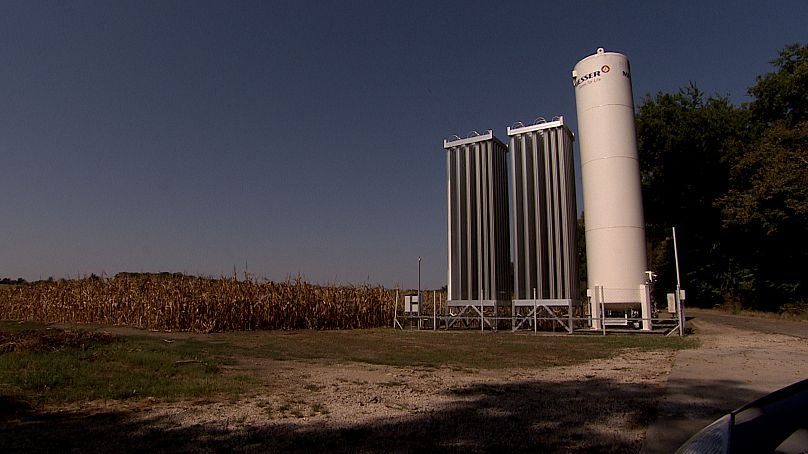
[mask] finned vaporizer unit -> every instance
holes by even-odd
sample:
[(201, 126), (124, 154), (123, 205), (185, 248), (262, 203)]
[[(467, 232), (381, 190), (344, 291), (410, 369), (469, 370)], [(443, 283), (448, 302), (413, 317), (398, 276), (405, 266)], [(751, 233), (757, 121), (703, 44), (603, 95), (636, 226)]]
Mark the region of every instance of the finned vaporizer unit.
[(509, 231), (508, 226), (507, 147), (488, 130), (485, 134), (444, 142), (447, 162), (448, 236), (448, 306), (498, 307), (509, 305), (511, 296)]
[(513, 240), (514, 306), (535, 304), (535, 299), (544, 305), (568, 306), (579, 299), (579, 279), (577, 255), (577, 217), (573, 155), (573, 134), (564, 123), (563, 116), (548, 122), (541, 120), (533, 125), (508, 128), (512, 170), (512, 234)]

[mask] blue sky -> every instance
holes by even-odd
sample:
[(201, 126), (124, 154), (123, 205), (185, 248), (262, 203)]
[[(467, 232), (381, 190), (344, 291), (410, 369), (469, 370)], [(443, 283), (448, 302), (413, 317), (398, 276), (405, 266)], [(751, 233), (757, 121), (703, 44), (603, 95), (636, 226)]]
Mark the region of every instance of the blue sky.
[(706, 93), (726, 95), (736, 103), (747, 101), (746, 90), (786, 43), (808, 42), (808, 5), (805, 1), (649, 2), (305, 2), (299, 1), (223, 2), (164, 1), (5, 1), (0, 3), (0, 195), (0, 277), (56, 278), (125, 271), (175, 271), (215, 276), (248, 270), (257, 277), (278, 280), (299, 274), (317, 283), (368, 283), (412, 287), (417, 286), (417, 256), (422, 256), (423, 287), (440, 288), (446, 280), (445, 162), (442, 139), (488, 128), (504, 139), (507, 125), (563, 114), (575, 132), (575, 107), (570, 72), (577, 61), (601, 47), (626, 54), (631, 61), (635, 100), (660, 91), (673, 92), (693, 81)]

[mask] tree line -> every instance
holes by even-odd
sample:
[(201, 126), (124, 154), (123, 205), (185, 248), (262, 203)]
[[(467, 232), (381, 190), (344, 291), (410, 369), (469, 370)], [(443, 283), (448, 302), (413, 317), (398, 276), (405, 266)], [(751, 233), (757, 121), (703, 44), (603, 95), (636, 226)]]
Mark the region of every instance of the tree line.
[(658, 272), (660, 292), (673, 288), (675, 281), (671, 227), (676, 227), (683, 287), (687, 289), (689, 303), (702, 306), (727, 305), (731, 307), (764, 310), (808, 310), (806, 263), (808, 259), (808, 45), (791, 44), (785, 47), (771, 63), (775, 70), (758, 77), (748, 91), (752, 101), (736, 107), (725, 96), (707, 96), (693, 83), (676, 93), (659, 93), (644, 98), (637, 112), (636, 119), (650, 268)]

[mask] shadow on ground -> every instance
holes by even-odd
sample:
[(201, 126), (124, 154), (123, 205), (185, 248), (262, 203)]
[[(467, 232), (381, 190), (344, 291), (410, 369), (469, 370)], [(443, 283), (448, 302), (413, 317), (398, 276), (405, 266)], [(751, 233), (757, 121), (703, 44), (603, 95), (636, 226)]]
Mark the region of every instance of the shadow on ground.
[[(71, 412), (43, 413), (21, 401), (0, 396), (0, 452), (272, 452), (411, 452), (423, 450), (457, 452), (529, 451), (536, 452), (639, 452), (645, 428), (655, 416), (661, 389), (650, 385), (627, 385), (604, 379), (593, 378), (585, 381), (555, 383), (531, 381), (492, 385), (485, 384), (447, 390), (446, 394), (455, 398), (454, 403), (438, 411), (344, 427), (329, 426), (330, 422), (318, 424), (297, 424), (289, 420), (269, 421), (263, 426), (230, 426), (210, 424), (179, 428), (169, 419), (162, 417), (142, 418), (126, 412)], [(743, 391), (737, 382), (699, 383), (721, 391), (715, 399)], [(716, 402), (703, 401), (698, 405), (715, 406)]]

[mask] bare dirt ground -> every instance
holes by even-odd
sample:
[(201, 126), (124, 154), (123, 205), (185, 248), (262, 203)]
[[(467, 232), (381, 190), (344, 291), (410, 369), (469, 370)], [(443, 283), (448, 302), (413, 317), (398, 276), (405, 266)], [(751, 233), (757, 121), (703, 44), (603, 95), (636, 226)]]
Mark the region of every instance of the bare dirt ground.
[[(793, 365), (808, 353), (808, 340), (697, 323), (697, 336), (703, 342), (700, 348), (686, 351), (626, 352), (614, 358), (561, 367), (494, 369), (392, 367), (354, 363), (328, 365), (310, 362), (241, 358), (236, 370), (252, 369), (259, 379), (252, 394), (238, 400), (206, 400), (167, 402), (150, 399), (133, 402), (92, 402), (60, 408), (31, 409), (21, 402), (0, 402), (7, 409), (0, 413), (0, 451), (5, 452), (143, 452), (312, 452), (410, 452), (423, 450), (457, 452), (521, 451), (544, 452), (639, 452), (645, 441), (647, 426), (656, 419), (664, 427), (666, 418), (689, 418), (688, 413), (702, 417), (728, 405), (725, 396), (743, 396), (743, 390), (761, 392), (753, 383), (760, 367), (798, 369), (788, 377), (805, 373), (805, 363)], [(730, 353), (746, 380), (729, 381), (709, 376), (727, 367), (721, 361)], [(676, 374), (668, 387), (677, 354), (688, 370), (708, 370), (698, 383)], [(788, 352), (795, 353), (777, 362), (776, 355)], [(710, 393), (715, 384), (722, 385), (722, 393)], [(761, 362), (764, 357), (776, 362)]]

